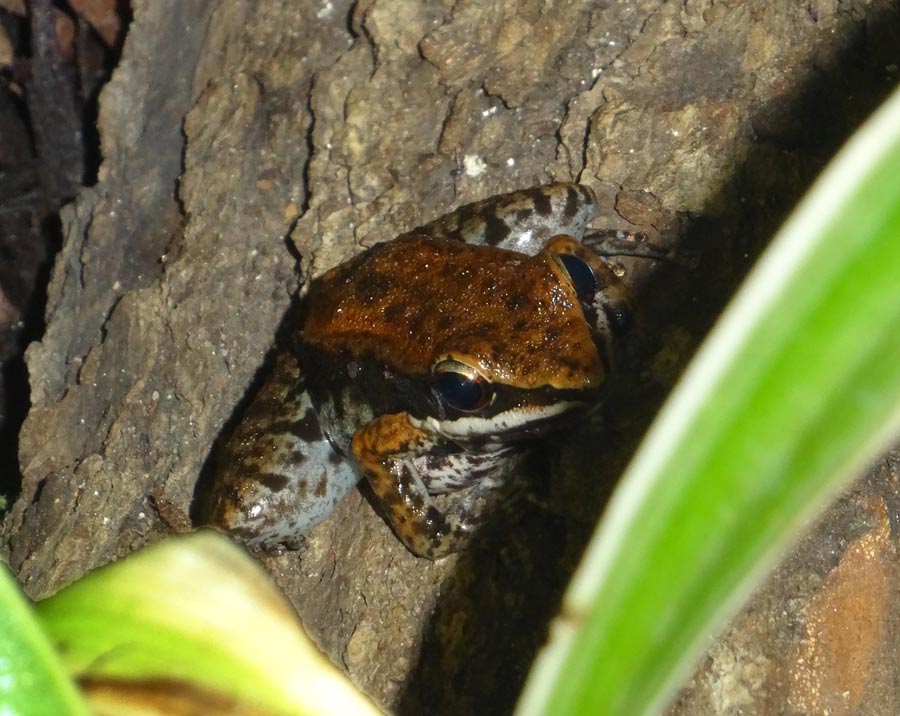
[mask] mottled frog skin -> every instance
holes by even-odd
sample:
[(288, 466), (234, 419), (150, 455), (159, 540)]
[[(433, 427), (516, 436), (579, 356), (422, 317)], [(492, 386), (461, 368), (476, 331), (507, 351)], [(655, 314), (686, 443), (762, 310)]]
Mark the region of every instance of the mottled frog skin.
[(490, 488), (504, 477), (512, 460), (532, 441), (565, 424), (579, 409), (596, 401), (609, 369), (611, 342), (629, 314), (624, 286), (599, 256), (580, 243), (596, 209), (592, 191), (576, 184), (556, 183), (466, 205), (432, 223), (369, 249), (312, 282), (290, 345), (279, 354), (272, 373), (220, 449), (207, 512), (209, 522), (259, 549), (295, 544), (300, 536), (327, 517), (362, 476), (367, 480), (396, 536), (416, 555), (433, 559), (461, 549), (473, 525), (473, 515), (440, 512), (430, 496), (477, 484)]

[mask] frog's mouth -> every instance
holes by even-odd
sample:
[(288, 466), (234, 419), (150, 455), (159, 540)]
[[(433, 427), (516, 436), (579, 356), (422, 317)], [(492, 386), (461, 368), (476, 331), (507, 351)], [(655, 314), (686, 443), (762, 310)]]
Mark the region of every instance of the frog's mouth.
[(441, 435), (448, 439), (469, 445), (476, 444), (485, 446), (536, 439), (558, 430), (577, 417), (587, 407), (588, 403), (576, 400), (568, 400), (541, 405), (528, 405), (508, 408), (488, 415), (460, 414), (439, 419), (431, 416), (419, 420), (411, 419), (412, 424), (421, 429)]

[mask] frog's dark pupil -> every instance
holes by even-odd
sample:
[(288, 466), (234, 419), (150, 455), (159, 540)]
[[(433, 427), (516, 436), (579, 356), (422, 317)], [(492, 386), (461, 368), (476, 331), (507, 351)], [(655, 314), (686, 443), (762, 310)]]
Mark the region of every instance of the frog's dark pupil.
[(466, 411), (476, 410), (486, 404), (488, 395), (484, 381), (472, 378), (462, 373), (454, 371), (446, 371), (435, 375), (436, 388), (446, 403), (457, 410)]
[(574, 287), (579, 296), (583, 298), (588, 298), (593, 296), (597, 289), (597, 281), (592, 269), (580, 258), (572, 254), (559, 254), (559, 258), (568, 273)]

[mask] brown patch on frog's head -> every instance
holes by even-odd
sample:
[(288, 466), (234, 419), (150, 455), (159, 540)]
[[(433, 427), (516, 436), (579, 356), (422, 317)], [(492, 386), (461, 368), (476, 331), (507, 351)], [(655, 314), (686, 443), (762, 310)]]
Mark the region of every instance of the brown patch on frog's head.
[(473, 367), (487, 380), (526, 389), (546, 387), (573, 390), (598, 388), (605, 379), (605, 369), (592, 331), (586, 321), (575, 289), (558, 262), (546, 252), (531, 256), (507, 250), (412, 235), (376, 247), (324, 275), (311, 287), (302, 334), (303, 340), (323, 350), (369, 358), (407, 375), (428, 375), (439, 361), (449, 358)]

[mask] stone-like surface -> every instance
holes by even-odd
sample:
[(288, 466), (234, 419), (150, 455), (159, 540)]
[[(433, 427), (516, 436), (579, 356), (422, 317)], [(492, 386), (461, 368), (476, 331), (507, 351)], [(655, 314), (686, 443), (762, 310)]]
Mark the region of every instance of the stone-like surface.
[[(135, 2), (133, 20), (120, 67), (103, 95), (100, 118), (105, 159), (100, 178), (64, 215), (66, 238), (49, 290), (47, 334), (29, 352), (33, 407), (21, 437), (22, 495), (2, 524), (2, 549), (31, 596), (41, 596), (173, 529), (187, 529), (190, 498), (210, 447), (261, 365), (299, 278), (319, 273), (370, 244), (432, 219), (457, 204), (557, 178), (587, 182), (602, 200), (597, 226), (642, 230), (656, 243), (686, 245), (700, 261), (691, 268), (630, 259), (618, 261), (642, 308), (643, 328), (607, 400), (601, 425), (541, 458), (529, 496), (497, 515), (473, 551), (434, 564), (415, 559), (395, 540), (360, 490), (310, 536), (304, 551), (263, 559), (323, 648), (380, 702), (403, 714), (509, 713), (557, 598), (616, 478), (679, 370), (770, 234), (834, 150), (895, 82), (900, 43), (896, 1), (818, 0), (808, 3), (640, 0), (626, 3), (383, 0)], [(897, 617), (876, 598), (893, 590), (892, 550), (878, 508), (859, 508), (856, 522), (839, 519), (848, 504), (871, 506), (874, 494), (896, 515), (891, 476), (866, 481), (782, 569), (777, 586), (762, 593), (712, 649), (673, 714), (777, 714), (854, 707), (849, 713), (888, 713), (893, 705), (890, 636)], [(853, 615), (856, 637), (846, 662), (835, 661), (844, 625), (833, 614), (836, 607)]]
[(879, 650), (886, 647), (886, 618), (893, 574), (891, 532), (885, 503), (879, 500), (875, 505), (877, 524), (846, 547), (837, 566), (826, 575), (822, 585), (808, 601), (804, 610), (802, 635), (793, 650), (788, 665), (788, 709), (803, 712), (827, 712), (836, 716), (856, 713), (874, 676), (872, 667)]
[(895, 605), (900, 579), (893, 527), (900, 499), (897, 453), (890, 454), (831, 508), (707, 653), (696, 672), (668, 713), (672, 716), (711, 714), (718, 716), (827, 715), (831, 716), (884, 715), (896, 713), (900, 700), (897, 685), (899, 611)]

